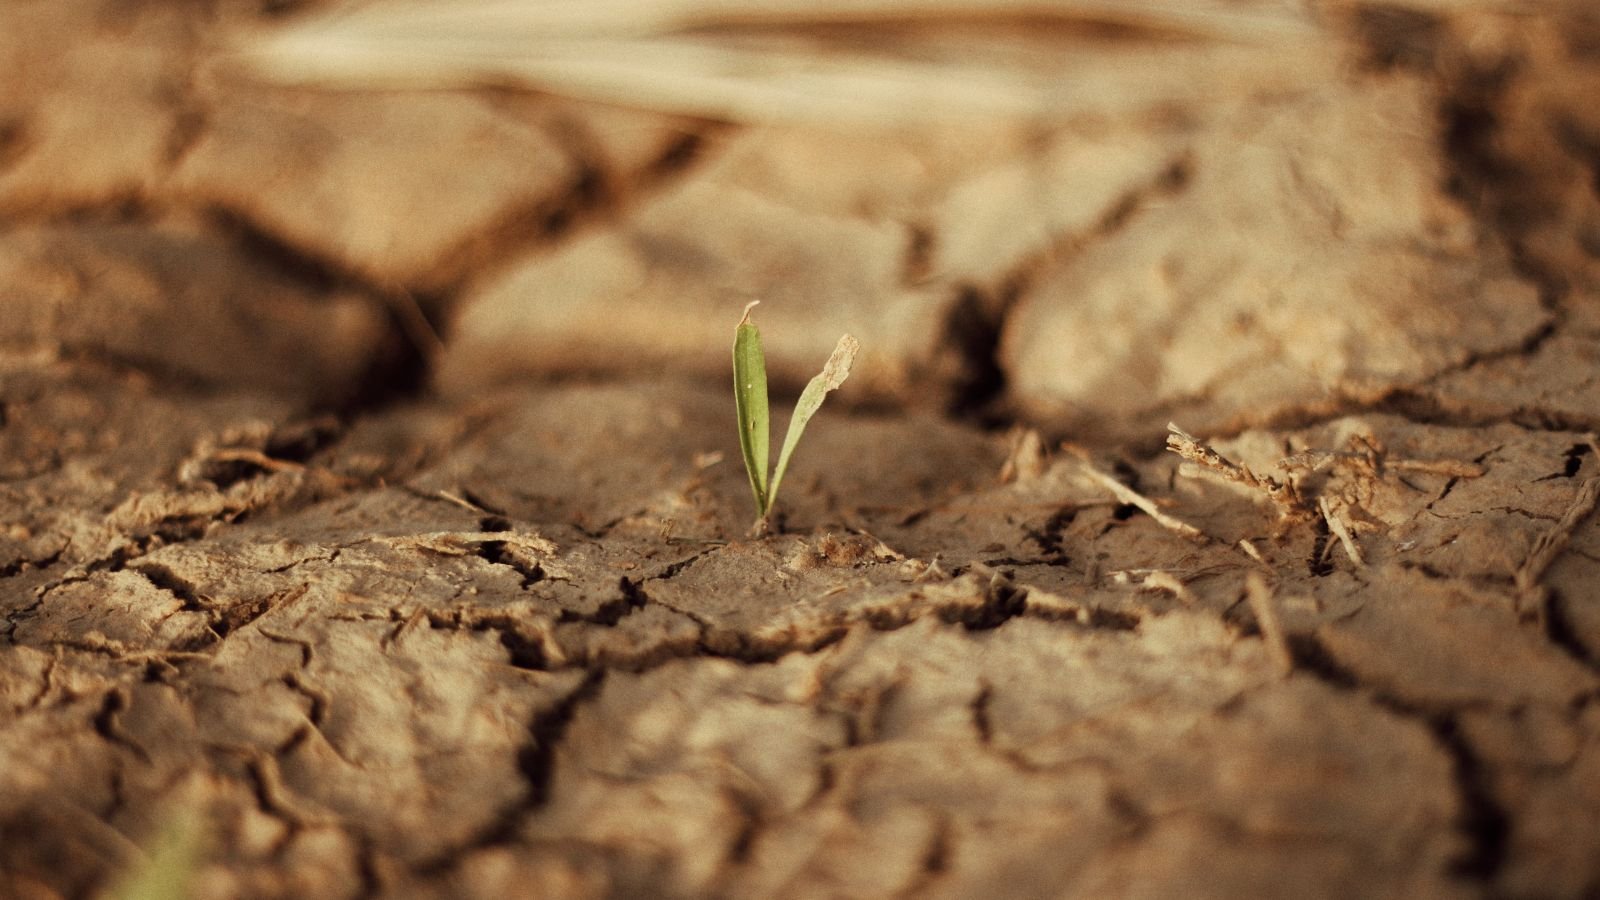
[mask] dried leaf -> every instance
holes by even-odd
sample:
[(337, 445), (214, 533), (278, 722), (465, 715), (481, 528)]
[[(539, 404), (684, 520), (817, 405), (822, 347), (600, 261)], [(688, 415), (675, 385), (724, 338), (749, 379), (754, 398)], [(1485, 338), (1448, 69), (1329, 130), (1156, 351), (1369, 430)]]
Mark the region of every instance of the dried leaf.
[[(1103, 99), (1108, 92), (1018, 64), (1016, 50), (1051, 30), (1018, 36), (1016, 22), (1038, 20), (1086, 27), (1110, 21), (1149, 34), (1153, 45), (1172, 44), (1171, 35), (1288, 56), (1302, 43), (1322, 39), (1317, 21), (1305, 11), (1279, 4), (1245, 5), (1225, 0), (1056, 0), (1042, 4), (1020, 0), (720, 0), (710, 3), (679, 0), (455, 0), (449, 3), (380, 4), (301, 19), (245, 44), (239, 58), (251, 71), (277, 81), (328, 87), (450, 87), (509, 83), (545, 92), (734, 121), (927, 121), (950, 116), (1053, 117)], [(907, 22), (932, 29), (905, 46)], [(851, 30), (853, 41), (821, 39), (839, 28)]]

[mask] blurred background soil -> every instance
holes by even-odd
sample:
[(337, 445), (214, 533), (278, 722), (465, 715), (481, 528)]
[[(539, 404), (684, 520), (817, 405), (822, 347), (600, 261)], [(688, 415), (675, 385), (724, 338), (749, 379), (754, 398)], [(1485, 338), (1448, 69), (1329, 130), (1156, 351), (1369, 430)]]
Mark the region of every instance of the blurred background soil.
[[(160, 871), (194, 897), (1044, 896), (1597, 897), (1600, 887), (1600, 13), (1588, 1), (1390, 0), (1386, 2), (888, 0), (812, 3), (13, 0), (0, 8), (0, 896), (120, 896), (122, 879)], [(798, 450), (773, 537), (754, 541), (727, 383), (732, 327), (755, 299), (778, 407), (787, 407), (845, 331), (863, 343), (857, 368)], [(158, 850), (176, 821), (200, 836), (185, 857)]]

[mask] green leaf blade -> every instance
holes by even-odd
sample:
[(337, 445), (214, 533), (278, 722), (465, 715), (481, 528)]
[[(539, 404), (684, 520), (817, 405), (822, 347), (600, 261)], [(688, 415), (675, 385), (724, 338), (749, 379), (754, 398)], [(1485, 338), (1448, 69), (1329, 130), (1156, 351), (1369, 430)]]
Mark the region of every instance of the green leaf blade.
[(768, 472), (770, 429), (767, 383), (764, 354), (758, 329), (749, 319), (750, 310), (757, 304), (751, 302), (737, 327), (733, 351), (734, 387), (741, 450), (757, 506), (758, 519), (765, 517), (769, 507)]
[(767, 495), (769, 504), (774, 501), (791, 456), (800, 437), (810, 420), (820, 408), (827, 394), (841, 386), (848, 376), (859, 348), (859, 341), (847, 334), (842, 336), (821, 372), (810, 381), (800, 396), (790, 422)]
[(199, 815), (195, 810), (186, 808), (173, 811), (141, 862), (122, 873), (102, 896), (107, 900), (170, 900), (189, 897), (194, 892), (196, 876), (203, 862), (202, 856), (207, 844)]

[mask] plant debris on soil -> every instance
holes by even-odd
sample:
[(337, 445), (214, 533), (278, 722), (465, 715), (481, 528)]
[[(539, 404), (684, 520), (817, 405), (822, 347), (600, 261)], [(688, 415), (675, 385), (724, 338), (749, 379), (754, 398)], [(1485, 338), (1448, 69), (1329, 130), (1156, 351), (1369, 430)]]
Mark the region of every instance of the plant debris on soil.
[[(1251, 30), (1248, 42), (1171, 26), (1172, 8), (1106, 22), (1069, 1), (1029, 22), (900, 12), (838, 21), (703, 21), (683, 33), (750, 56), (858, 73), (867, 47), (942, 67), (970, 54), (1031, 84), (1051, 74), (1094, 88), (1055, 96), (1048, 116), (837, 122), (808, 112), (753, 121), (716, 102), (612, 105), (513, 78), (355, 91), (273, 81), (238, 54), (272, 28), (313, 27), (333, 4), (63, 1), (0, 7), (0, 715), (0, 897), (86, 897), (176, 879), (192, 897), (1593, 897), (1600, 893), (1600, 90), (1600, 17), (1581, 0), (1512, 11), (1474, 0), (1319, 4), (1316, 14), (1247, 2), (1190, 19)], [(840, 332), (861, 338), (854, 376), (809, 426), (766, 537), (749, 538), (750, 496), (727, 379), (727, 324), (761, 298), (776, 419), (783, 419)]]

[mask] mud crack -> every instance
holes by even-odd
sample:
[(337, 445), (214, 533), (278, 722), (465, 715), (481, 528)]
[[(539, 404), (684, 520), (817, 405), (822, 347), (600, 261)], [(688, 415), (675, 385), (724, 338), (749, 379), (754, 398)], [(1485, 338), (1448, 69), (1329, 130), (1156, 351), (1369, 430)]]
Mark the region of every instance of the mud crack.
[(647, 605), (648, 599), (639, 583), (623, 575), (619, 580), (619, 596), (598, 605), (592, 612), (580, 613), (570, 610), (563, 610), (558, 619), (559, 623), (586, 623), (609, 627), (614, 627), (625, 617)]
[[(1055, 236), (1046, 247), (1030, 252), (986, 288), (969, 283), (958, 284), (942, 325), (934, 365), (936, 381), (949, 386), (944, 406), (947, 414), (995, 429), (1016, 424), (1016, 414), (1006, 409), (1007, 375), (1000, 358), (1001, 339), (1007, 323), (1041, 268), (1079, 249), (1106, 239), (1126, 227), (1147, 203), (1182, 192), (1191, 180), (1193, 162), (1187, 153), (1179, 153), (1151, 179), (1124, 192), (1098, 220), (1085, 229)], [(913, 227), (907, 251), (907, 271), (911, 274), (926, 266), (918, 258), (932, 251), (932, 239), (919, 236), (925, 233)]]
[(1502, 869), (1509, 853), (1509, 838), (1513, 822), (1510, 813), (1494, 795), (1488, 769), (1462, 733), (1455, 713), (1445, 710), (1429, 710), (1362, 682), (1357, 673), (1339, 663), (1315, 635), (1303, 634), (1288, 637), (1296, 669), (1342, 691), (1357, 693), (1386, 711), (1424, 727), (1449, 762), (1459, 804), (1455, 827), (1466, 846), (1448, 865), (1448, 873), (1479, 882), (1492, 882)]
[(432, 875), (451, 870), (459, 859), (476, 850), (516, 843), (522, 824), (549, 801), (556, 770), (556, 754), (568, 728), (581, 706), (598, 696), (606, 678), (606, 669), (589, 670), (579, 685), (550, 708), (535, 715), (528, 728), (530, 739), (517, 753), (516, 765), (528, 788), (518, 801), (502, 810), (495, 820), (462, 846), (442, 852), (418, 867), (421, 874)]

